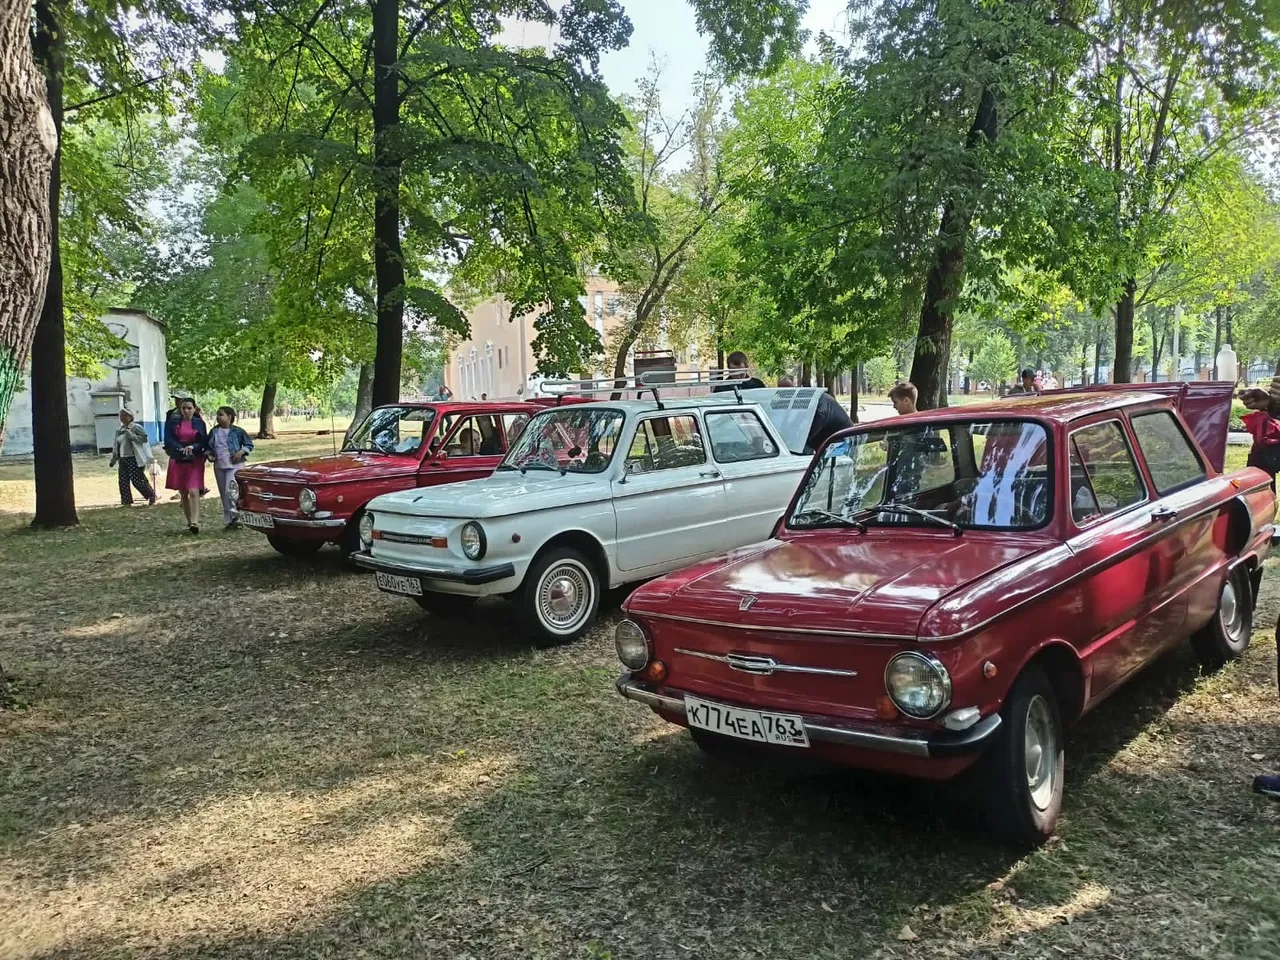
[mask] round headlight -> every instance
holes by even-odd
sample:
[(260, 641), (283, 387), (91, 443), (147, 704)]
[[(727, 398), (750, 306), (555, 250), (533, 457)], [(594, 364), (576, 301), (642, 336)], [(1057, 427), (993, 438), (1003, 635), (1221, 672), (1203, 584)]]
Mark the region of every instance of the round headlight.
[(238, 483), (232, 476), (227, 483), (227, 494), (233, 504), (238, 504), (240, 500), (240, 492)]
[(359, 522), (358, 528), (359, 538), (363, 549), (367, 550), (371, 549), (373, 540), (374, 520), (374, 514), (366, 512), (362, 516)]
[(478, 561), (484, 556), (486, 549), (486, 539), (482, 527), (474, 522), (469, 522), (463, 526), (461, 533), (461, 541), (462, 549), (466, 557), (473, 561)]
[(885, 672), (886, 691), (895, 704), (904, 714), (917, 719), (928, 719), (934, 717), (949, 705), (951, 697), (951, 680), (945, 667), (935, 657), (917, 652), (905, 652), (894, 657), (889, 663)]
[(620, 660), (629, 670), (641, 670), (648, 664), (650, 657), (649, 641), (642, 627), (633, 621), (624, 618), (615, 629), (615, 649)]
[(308, 488), (303, 488), (299, 495), (299, 507), (303, 513), (311, 513), (315, 512), (317, 504), (317, 499), (315, 491)]

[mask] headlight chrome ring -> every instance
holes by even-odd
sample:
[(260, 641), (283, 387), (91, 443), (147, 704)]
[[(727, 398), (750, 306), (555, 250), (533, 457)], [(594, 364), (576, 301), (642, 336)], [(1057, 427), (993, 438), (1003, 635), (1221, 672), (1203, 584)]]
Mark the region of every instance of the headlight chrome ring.
[(651, 655), (649, 639), (643, 628), (637, 622), (624, 618), (615, 629), (615, 648), (620, 661), (629, 669), (634, 671), (643, 669), (649, 662)]
[(303, 513), (310, 514), (315, 512), (317, 505), (317, 497), (315, 491), (309, 488), (304, 488), (300, 491), (299, 498), (299, 505), (300, 509)]
[(473, 521), (463, 525), (461, 532), (461, 542), (463, 553), (469, 560), (477, 561), (483, 558), (487, 549), (487, 541), (482, 527), (477, 523)]
[(233, 504), (239, 504), (240, 500), (240, 492), (238, 483), (232, 476), (227, 483), (227, 492), (230, 499)]
[(952, 691), (951, 679), (944, 665), (934, 656), (917, 651), (907, 651), (894, 656), (886, 666), (884, 679), (886, 691), (897, 707), (906, 715), (916, 719), (932, 719), (950, 706)]
[(366, 512), (361, 517), (358, 527), (358, 531), (359, 539), (363, 549), (370, 550), (373, 542), (373, 534), (375, 519), (373, 514)]

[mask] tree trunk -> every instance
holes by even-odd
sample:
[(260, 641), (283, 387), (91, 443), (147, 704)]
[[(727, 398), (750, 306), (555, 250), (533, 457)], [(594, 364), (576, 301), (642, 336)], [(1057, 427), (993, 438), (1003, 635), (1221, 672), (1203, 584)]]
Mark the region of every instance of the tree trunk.
[(810, 363), (806, 361), (801, 364), (800, 381), (799, 386), (804, 387), (812, 387), (812, 368)]
[(1223, 330), (1224, 336), (1224, 342), (1228, 345), (1233, 345), (1233, 331), (1232, 326), (1233, 316), (1231, 306), (1224, 309), (1224, 326)]
[(357, 387), (356, 404), (353, 414), (351, 424), (344, 438), (344, 442), (350, 438), (351, 434), (361, 423), (372, 409), (373, 363), (362, 363), (360, 367)]
[(400, 232), (399, 197), (401, 174), (401, 157), (399, 141), (399, 89), (398, 56), (399, 0), (372, 0), (374, 81), (373, 129), (374, 251), (377, 303), (376, 349), (374, 362), (373, 403), (378, 406), (399, 401), (402, 362), (405, 272)]
[(1219, 375), (1217, 361), (1217, 357), (1222, 345), (1222, 306), (1215, 307), (1215, 325), (1214, 344), (1212, 360), (1212, 380), (1217, 381)]
[(1158, 379), (1158, 368), (1163, 346), (1163, 340), (1159, 335), (1159, 328), (1158, 312), (1154, 305), (1148, 305), (1148, 318), (1152, 333), (1152, 351), (1151, 382), (1155, 383)]
[(1280, 356), (1278, 356), (1275, 362), (1274, 371), (1273, 376), (1280, 377)]
[(827, 370), (822, 373), (822, 379), (823, 389), (830, 394), (835, 395), (835, 374), (832, 370)]
[(851, 420), (855, 424), (859, 422), (858, 413), (859, 383), (859, 365), (855, 364), (850, 373), (850, 403), (849, 412)]
[[(53, 154), (48, 197), (50, 224), (50, 264), (43, 307), (31, 349), (31, 400), (36, 506), (32, 526), (51, 528), (77, 524), (67, 401), (65, 330), (62, 271), (59, 244), (60, 177), (61, 145)], [(54, 0), (41, 0), (36, 6), (36, 28), (32, 50), (45, 71), (48, 108), (60, 140), (63, 118), (63, 81), (65, 65), (64, 6)]]
[(1132, 375), (1132, 352), (1137, 282), (1133, 277), (1126, 281), (1124, 291), (1115, 306), (1116, 315), (1115, 328), (1115, 346), (1113, 358), (1112, 383), (1130, 383)]
[(50, 197), (50, 175), (58, 143), (57, 130), (49, 109), (45, 85), (30, 52), (30, 5), (24, 0), (0, 0), (0, 197), (5, 198), (0, 204), (0, 449), (3, 445), (6, 419), (35, 335), (47, 285), (52, 241)]
[(258, 439), (275, 439), (274, 424), (274, 415), (278, 385), (274, 380), (264, 385), (261, 403), (259, 410), (259, 429), (256, 435)]
[(1095, 341), (1094, 348), (1093, 381), (1095, 385), (1099, 383), (1101, 375), (1101, 366), (1102, 340), (1100, 334), (1099, 339)]
[(1087, 342), (1082, 341), (1081, 345), (1082, 349), (1080, 360), (1080, 380), (1082, 386), (1088, 384), (1087, 376), (1088, 346)]
[(722, 346), (717, 346), (716, 370), (722, 370), (725, 368), (725, 352)]

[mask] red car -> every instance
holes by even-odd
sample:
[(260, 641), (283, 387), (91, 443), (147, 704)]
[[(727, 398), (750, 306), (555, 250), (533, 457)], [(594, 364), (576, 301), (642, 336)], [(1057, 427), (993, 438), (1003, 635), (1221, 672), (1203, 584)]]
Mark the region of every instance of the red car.
[(1171, 646), (1189, 637), (1205, 666), (1214, 668), (1241, 655), (1249, 642), (1262, 561), (1271, 547), (1277, 501), (1265, 473), (1252, 468), (1221, 475), (1232, 385), (1202, 383), (1066, 393), (939, 410), (853, 428), (830, 439), (818, 455), (771, 539), (651, 582), (632, 593), (614, 639), (627, 672), (616, 682), (619, 693), (690, 729), (700, 747), (799, 753), (850, 766), (931, 779), (949, 779), (972, 768), (992, 827), (1017, 843), (1034, 844), (1052, 834), (1062, 805), (1064, 729)]
[(409, 402), (375, 408), (355, 430), (337, 455), (255, 464), (241, 469), (232, 483), (241, 525), (263, 532), (274, 549), (285, 555), (312, 554), (327, 542), (337, 543), (347, 555), (361, 549), (361, 522), (365, 505), (378, 494), (490, 476), (528, 418), (553, 400), (519, 402)]

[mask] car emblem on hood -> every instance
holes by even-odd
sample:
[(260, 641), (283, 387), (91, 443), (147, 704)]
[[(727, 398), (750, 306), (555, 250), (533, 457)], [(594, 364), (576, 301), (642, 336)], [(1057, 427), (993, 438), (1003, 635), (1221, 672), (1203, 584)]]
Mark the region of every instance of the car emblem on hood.
[(741, 598), (739, 605), (739, 611), (747, 611), (753, 606), (757, 599), (757, 597), (751, 595)]

